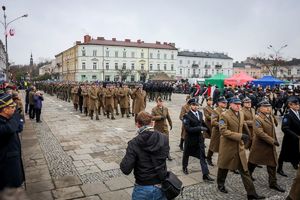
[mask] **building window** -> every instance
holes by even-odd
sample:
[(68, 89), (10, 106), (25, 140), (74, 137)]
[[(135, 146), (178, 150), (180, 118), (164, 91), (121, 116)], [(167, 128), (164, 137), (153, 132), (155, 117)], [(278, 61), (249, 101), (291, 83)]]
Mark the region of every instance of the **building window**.
[(171, 59), (174, 60), (174, 54), (171, 54)]
[(179, 60), (179, 63), (182, 64), (182, 60)]
[(92, 79), (95, 80), (97, 79), (97, 76), (96, 75), (92, 75)]
[(174, 66), (175, 65), (171, 64), (171, 71), (174, 71)]
[(150, 69), (152, 72), (153, 68), (153, 64), (150, 64)]
[(93, 70), (96, 70), (97, 68), (97, 63), (95, 62), (93, 62)]
[(153, 53), (150, 53), (150, 59), (154, 58), (153, 57)]
[(131, 70), (134, 70), (135, 66), (133, 62), (131, 65)]
[(133, 75), (131, 75), (131, 82), (134, 82), (135, 80), (135, 76)]
[(212, 69), (212, 75), (214, 75), (214, 69)]
[(157, 68), (159, 72), (160, 69), (160, 64), (157, 64)]
[(228, 70), (228, 75), (230, 75), (230, 70)]
[(182, 68), (180, 68), (180, 75), (182, 75)]
[(195, 76), (196, 72), (196, 69), (193, 69), (193, 73)]
[(141, 70), (144, 70), (144, 64), (141, 64)]
[(106, 57), (109, 57), (109, 51), (107, 49), (106, 53)]
[(196, 64), (196, 61), (193, 61), (193, 64)]
[(84, 62), (82, 62), (82, 70), (85, 70), (86, 68), (86, 63)]
[(106, 63), (106, 70), (109, 70), (109, 63)]
[(82, 51), (82, 56), (86, 56), (86, 52), (84, 48)]
[[(291, 69), (288, 70), (288, 75), (291, 75)], [(298, 71), (297, 69), (297, 73), (298, 75)]]
[(123, 63), (122, 70), (126, 70), (126, 63)]
[(126, 51), (124, 51), (123, 54), (123, 58), (126, 58)]
[(186, 61), (189, 63), (187, 64), (190, 64), (190, 60)]
[(201, 69), (198, 70), (199, 76), (201, 73)]
[(105, 81), (110, 81), (110, 76), (109, 75), (105, 75)]
[(96, 57), (97, 55), (97, 50), (93, 50), (93, 56)]
[(131, 57), (134, 58), (135, 56), (135, 52), (131, 52)]
[(83, 82), (86, 78), (86, 75), (81, 75), (81, 79)]
[(188, 69), (188, 77), (190, 74), (190, 69)]
[(300, 69), (297, 69), (297, 73), (299, 76), (300, 72)]
[(165, 63), (164, 65), (164, 69), (166, 72), (167, 68), (167, 65)]
[(118, 63), (115, 63), (115, 70), (118, 70)]
[(213, 67), (214, 65), (214, 60), (212, 63)]
[(164, 54), (164, 58), (166, 61), (167, 57), (167, 54)]
[(144, 58), (144, 52), (141, 52), (141, 58)]
[(200, 62), (199, 60), (198, 65), (201, 65), (201, 61)]
[(118, 51), (115, 51), (115, 57), (118, 58)]
[(157, 59), (160, 59), (160, 54), (158, 53), (157, 55)]
[(115, 83), (116, 82), (119, 81), (119, 75), (115, 75), (114, 78)]

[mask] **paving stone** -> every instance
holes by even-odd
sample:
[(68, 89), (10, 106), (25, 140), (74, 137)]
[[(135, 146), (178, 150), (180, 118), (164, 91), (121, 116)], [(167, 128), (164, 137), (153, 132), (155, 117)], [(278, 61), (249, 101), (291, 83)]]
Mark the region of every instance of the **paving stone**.
[(134, 186), (133, 185), (133, 183), (131, 182), (123, 176), (122, 177), (112, 178), (111, 180), (107, 181), (104, 182), (110, 190), (117, 190), (126, 188)]
[(74, 151), (76, 152), (75, 153), (79, 155), (87, 154), (92, 153), (94, 152), (90, 149), (78, 149)]
[(28, 195), (31, 200), (52, 200), (54, 199), (52, 195), (51, 191), (46, 191), (38, 193), (34, 193), (28, 194)]
[(54, 183), (56, 188), (70, 187), (71, 186), (80, 185), (81, 183), (80, 179), (76, 176), (63, 176), (65, 177), (61, 177), (57, 179), (54, 179)]
[(75, 199), (78, 200), (100, 200), (99, 196), (91, 196), (87, 197)]
[(183, 185), (184, 186), (188, 186), (193, 185), (199, 183), (197, 181), (187, 176), (179, 176), (178, 178), (182, 181)]
[(74, 186), (70, 187), (60, 188), (52, 191), (54, 198), (59, 199), (72, 199), (80, 197), (82, 197), (84, 196), (79, 186)]
[(26, 184), (26, 188), (28, 193), (36, 193), (46, 191), (50, 191), (48, 190), (54, 189), (54, 186), (51, 180), (46, 180), (48, 181), (43, 181), (32, 183), (28, 183)]
[(88, 154), (85, 154), (81, 155), (75, 155), (71, 156), (74, 161), (79, 160), (85, 160), (94, 159)]
[(131, 195), (129, 195), (126, 191), (122, 190), (117, 191), (104, 193), (99, 195), (102, 200), (129, 200), (131, 199)]
[(81, 186), (82, 190), (86, 196), (88, 196), (98, 194), (104, 193), (109, 191), (109, 190), (105, 184), (99, 182), (97, 183), (92, 183), (84, 184)]
[(97, 165), (101, 170), (102, 171), (106, 171), (114, 169), (118, 169), (120, 168), (119, 164), (115, 163), (116, 162), (112, 162), (110, 163), (105, 163), (97, 164)]

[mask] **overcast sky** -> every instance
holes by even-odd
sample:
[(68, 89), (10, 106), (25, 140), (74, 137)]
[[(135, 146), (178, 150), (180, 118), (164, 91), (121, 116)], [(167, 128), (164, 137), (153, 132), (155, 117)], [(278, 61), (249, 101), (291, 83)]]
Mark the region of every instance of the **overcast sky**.
[[(56, 54), (72, 46), (77, 39), (82, 41), (85, 34), (89, 34), (93, 37), (102, 36), (108, 39), (115, 37), (119, 40), (129, 39), (134, 40), (141, 39), (147, 42), (175, 42), (177, 48), (201, 51), (210, 51), (225, 52), (236, 61), (240, 61), (249, 56), (272, 53), (266, 47), (271, 44), (277, 49), (286, 44), (289, 46), (281, 51), (283, 56), (288, 59), (295, 57), (300, 58), (300, 0), (253, 0), (249, 1), (237, 0), (128, 0), (1, 0), (2, 5), (5, 5), (8, 21), (27, 13), (29, 17), (14, 22), (10, 27), (15, 29), (15, 36), (8, 38), (9, 57), (11, 62), (18, 64), (28, 64), (31, 51), (36, 63), (43, 58), (53, 59)], [(3, 11), (1, 10), (0, 18), (3, 22)], [(0, 39), (4, 42), (4, 33)]]

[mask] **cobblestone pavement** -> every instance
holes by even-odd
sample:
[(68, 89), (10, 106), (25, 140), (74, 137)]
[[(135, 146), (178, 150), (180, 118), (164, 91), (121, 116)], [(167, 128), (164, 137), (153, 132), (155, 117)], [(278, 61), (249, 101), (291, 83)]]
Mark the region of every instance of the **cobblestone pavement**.
[[(23, 152), (27, 186), (27, 193), (30, 199), (36, 200), (61, 199), (84, 199), (94, 200), (98, 199), (109, 200), (130, 199), (134, 182), (134, 175), (124, 176), (119, 169), (119, 163), (124, 155), (128, 140), (135, 136), (136, 130), (133, 118), (128, 119), (116, 116), (117, 120), (111, 120), (101, 115), (99, 121), (91, 120), (73, 109), (73, 104), (59, 100), (55, 97), (46, 94), (42, 112), (42, 123), (36, 123), (27, 119), (26, 127), (22, 136)], [(184, 95), (174, 93), (172, 102), (164, 103), (169, 109), (173, 123), (173, 129), (170, 134), (171, 156), (175, 159), (167, 162), (168, 168), (177, 174), (182, 181), (185, 187), (183, 194), (177, 199), (245, 199), (246, 194), (239, 175), (229, 173), (226, 184), (230, 193), (226, 194), (221, 193), (217, 190), (216, 183), (203, 183), (199, 160), (191, 158), (189, 164), (190, 175), (184, 175), (181, 170), (182, 153), (178, 146), (180, 137), (181, 123), (179, 119), (180, 108), (184, 103)], [(285, 164), (284, 169), (289, 178), (278, 176), (278, 183), (287, 189), (287, 193), (279, 193), (268, 188), (268, 178), (265, 167), (261, 169), (257, 168), (253, 176), (257, 179), (254, 183), (258, 193), (266, 196), (270, 199), (283, 199), (287, 196), (292, 180), (296, 173), (290, 164)], [(216, 178), (217, 167), (210, 167), (210, 171), (213, 177)], [(155, 106), (154, 102), (149, 102), (146, 107), (148, 112)], [(282, 134), (279, 128), (277, 128), (277, 137), (281, 140)], [(214, 155), (213, 160), (215, 164), (218, 155)], [(210, 141), (206, 140), (207, 146)]]

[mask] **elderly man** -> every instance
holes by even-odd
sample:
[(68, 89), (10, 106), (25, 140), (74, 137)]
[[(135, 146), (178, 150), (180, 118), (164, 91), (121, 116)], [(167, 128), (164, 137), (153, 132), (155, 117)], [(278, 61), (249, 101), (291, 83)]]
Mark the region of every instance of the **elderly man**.
[(221, 136), (220, 139), (220, 144), (218, 161), (218, 165), (217, 182), (219, 191), (224, 193), (228, 193), (225, 187), (225, 181), (229, 170), (239, 170), (245, 190), (246, 190), (248, 199), (262, 199), (266, 198), (257, 194), (252, 180), (247, 167), (247, 159), (244, 144), (248, 141), (249, 137), (245, 132), (249, 130), (244, 120), (244, 115), (241, 111), (241, 102), (239, 98), (233, 97), (230, 102), (230, 108), (224, 113), (222, 113), (219, 123)]
[[(23, 121), (20, 116), (18, 112), (16, 112), (16, 105), (13, 101), (11, 95), (5, 94), (0, 96), (0, 193), (6, 188), (17, 188), (21, 186), (24, 181), (24, 176), (22, 163), (21, 156), (21, 146), (19, 137), (18, 133), (22, 132), (23, 126)], [(1, 194), (0, 195), (0, 199), (2, 199)]]

